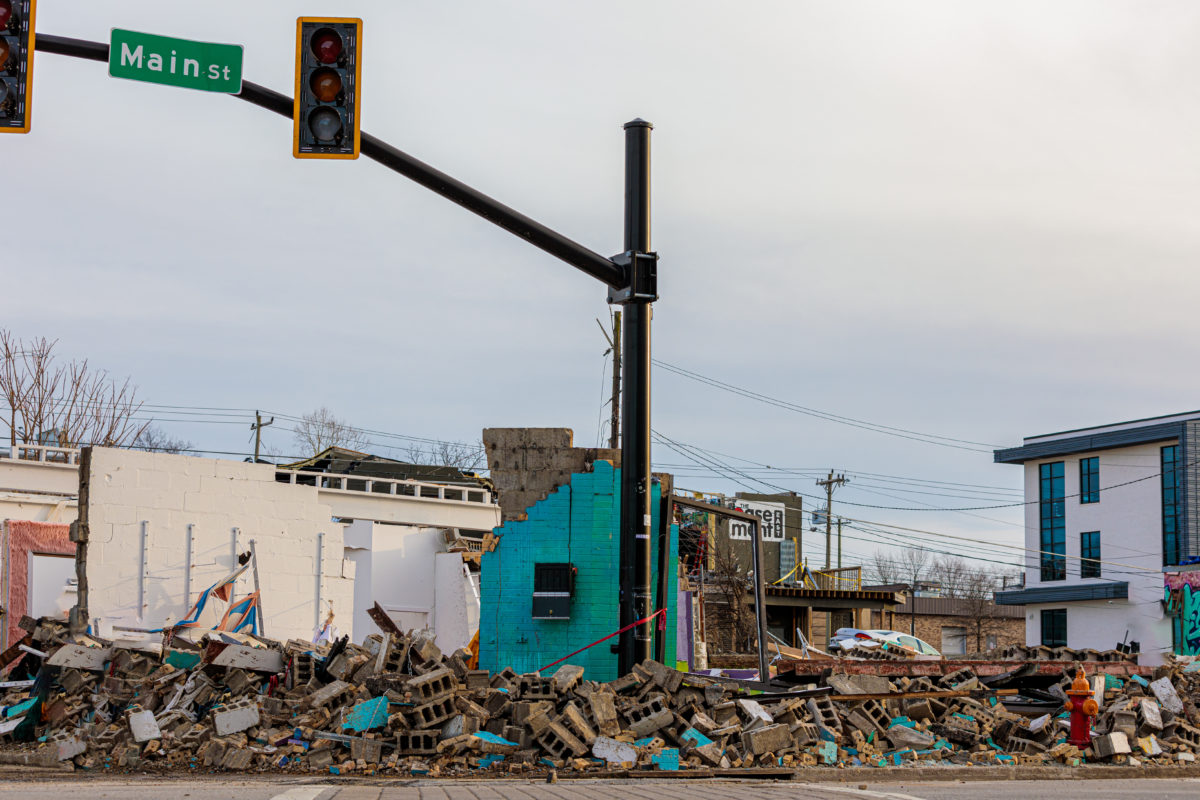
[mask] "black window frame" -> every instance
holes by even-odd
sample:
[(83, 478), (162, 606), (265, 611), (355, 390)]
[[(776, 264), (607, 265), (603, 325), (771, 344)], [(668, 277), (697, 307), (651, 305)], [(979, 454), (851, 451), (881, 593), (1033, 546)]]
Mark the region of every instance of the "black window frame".
[(534, 593), (556, 594), (561, 593), (571, 596), (573, 594), (575, 569), (570, 562), (536, 562), (534, 566)]
[(1177, 565), (1181, 559), (1179, 520), (1179, 494), (1180, 484), (1179, 445), (1168, 445), (1161, 448), (1160, 460), (1161, 470), (1160, 480), (1161, 488), (1163, 566)]
[(1065, 466), (1063, 461), (1039, 464), (1040, 574), (1042, 582), (1066, 580), (1065, 513)]
[[(1041, 645), (1051, 647), (1065, 647), (1067, 643), (1067, 609), (1042, 609), (1041, 614)], [(1047, 635), (1049, 633), (1057, 634), (1054, 636)]]
[(1086, 504), (1098, 503), (1100, 499), (1099, 468), (1099, 457), (1081, 458), (1079, 463), (1080, 477), (1080, 504)]
[(1101, 578), (1101, 531), (1085, 531), (1080, 533), (1080, 578)]

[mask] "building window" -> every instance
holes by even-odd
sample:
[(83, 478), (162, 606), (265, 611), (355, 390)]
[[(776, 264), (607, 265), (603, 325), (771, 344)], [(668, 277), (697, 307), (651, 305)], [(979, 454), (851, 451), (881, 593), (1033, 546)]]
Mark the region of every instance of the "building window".
[(571, 563), (535, 563), (534, 568), (534, 582), (532, 619), (570, 619), (570, 604), (574, 586), (575, 569)]
[(1179, 449), (1177, 445), (1161, 447), (1162, 526), (1163, 565), (1177, 565), (1180, 560), (1180, 553), (1178, 523)]
[(941, 629), (941, 651), (943, 655), (964, 655), (967, 651), (967, 629), (963, 627), (942, 626)]
[(1067, 645), (1067, 609), (1041, 610), (1041, 644), (1050, 647), (1061, 647)]
[(1099, 457), (1080, 459), (1080, 502), (1084, 504), (1097, 503), (1100, 498), (1099, 473)]
[(1100, 531), (1095, 531), (1081, 533), (1081, 564), (1080, 573), (1082, 578), (1097, 578), (1101, 576), (1100, 551)]
[(988, 651), (992, 651), (998, 648), (998, 636), (995, 634), (989, 634), (986, 638), (986, 646)]
[(1040, 465), (1040, 476), (1039, 497), (1040, 519), (1041, 581), (1066, 580), (1065, 541), (1064, 478), (1064, 462), (1054, 462)]

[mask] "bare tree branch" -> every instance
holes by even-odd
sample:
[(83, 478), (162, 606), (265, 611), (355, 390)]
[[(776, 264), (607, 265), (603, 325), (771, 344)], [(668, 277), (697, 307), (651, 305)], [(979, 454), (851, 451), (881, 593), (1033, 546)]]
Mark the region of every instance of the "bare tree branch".
[(299, 447), (314, 455), (334, 446), (364, 452), (370, 444), (368, 436), (362, 431), (351, 426), (337, 417), (326, 407), (322, 407), (303, 416), (294, 430), (294, 440)]
[(133, 448), (150, 452), (177, 454), (187, 454), (195, 451), (195, 444), (189, 441), (171, 436), (157, 426), (149, 425), (135, 438)]
[(43, 338), (26, 341), (16, 337), (8, 330), (0, 329), (0, 399), (4, 404), (0, 430), (6, 429), (10, 444), (47, 444), (65, 447), (76, 447), (84, 445), (123, 446), (133, 441), (150, 424), (135, 419), (142, 405), (131, 379), (118, 380), (103, 370), (93, 370), (86, 359), (58, 362), (53, 352), (57, 341)]
[(438, 442), (425, 447), (415, 444), (408, 447), (406, 451), (408, 459), (413, 463), (431, 466), (442, 466), (453, 467), (463, 471), (477, 471), (485, 466), (485, 453), (480, 443)]

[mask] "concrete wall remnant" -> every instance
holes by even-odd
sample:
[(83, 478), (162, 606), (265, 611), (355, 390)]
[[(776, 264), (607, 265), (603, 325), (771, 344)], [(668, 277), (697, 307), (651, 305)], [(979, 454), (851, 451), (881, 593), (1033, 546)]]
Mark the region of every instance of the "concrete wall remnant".
[[(249, 539), (255, 539), (267, 635), (276, 639), (311, 638), (318, 621), (332, 608), (338, 629), (353, 636), (353, 564), (343, 564), (343, 524), (332, 521), (330, 507), (319, 500), (317, 487), (276, 482), (274, 466), (240, 462), (96, 447), (92, 451), (88, 505), (90, 534), (87, 557), (89, 615), (99, 634), (111, 639), (115, 628), (155, 629), (183, 619), (200, 592), (230, 571), (239, 555), (249, 550)], [(254, 589), (249, 570), (236, 582), (234, 598), (243, 598)], [(201, 620), (212, 627), (224, 612), (223, 604)], [(116, 630), (121, 637), (139, 634)]]
[(523, 519), (527, 509), (570, 480), (573, 474), (588, 472), (597, 461), (607, 461), (617, 468), (621, 467), (620, 450), (603, 448), (577, 448), (573, 446), (573, 431), (567, 428), (488, 428), (483, 430), (483, 440), (490, 477), (498, 495), (503, 522)]
[[(568, 480), (529, 508), (523, 519), (510, 521), (496, 529), (497, 547), (483, 555), (481, 565), (480, 668), (496, 670), (509, 666), (519, 673), (533, 672), (619, 629), (618, 595), (620, 470), (607, 461), (595, 461), (591, 472), (571, 474)], [(569, 619), (533, 619), (534, 565), (538, 563), (569, 563), (576, 569)], [(673, 524), (670, 529), (670, 565), (666, 627), (666, 664), (675, 664), (677, 612), (674, 601), (678, 594), (678, 529)], [(570, 658), (570, 664), (582, 666), (595, 681), (616, 679), (617, 659), (605, 642)], [(661, 486), (656, 480), (652, 489), (652, 531), (660, 530)], [(657, 587), (657, 536), (652, 537), (653, 586)], [(505, 506), (504, 491), (500, 490), (501, 504)]]

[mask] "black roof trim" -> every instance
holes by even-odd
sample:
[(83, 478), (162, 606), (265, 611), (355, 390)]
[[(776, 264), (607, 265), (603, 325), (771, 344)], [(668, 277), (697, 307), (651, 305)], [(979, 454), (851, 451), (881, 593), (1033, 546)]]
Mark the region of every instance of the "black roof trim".
[(1035, 443), (1013, 448), (994, 450), (994, 463), (1022, 463), (1026, 461), (1105, 449), (1182, 438), (1186, 421), (1175, 422), (1096, 434)]
[(1106, 582), (1108, 583), (1080, 584), (1061, 586), (1042, 586), (1006, 592), (996, 592), (995, 597), (996, 605), (1021, 605), (1111, 599), (1128, 599), (1128, 582)]

